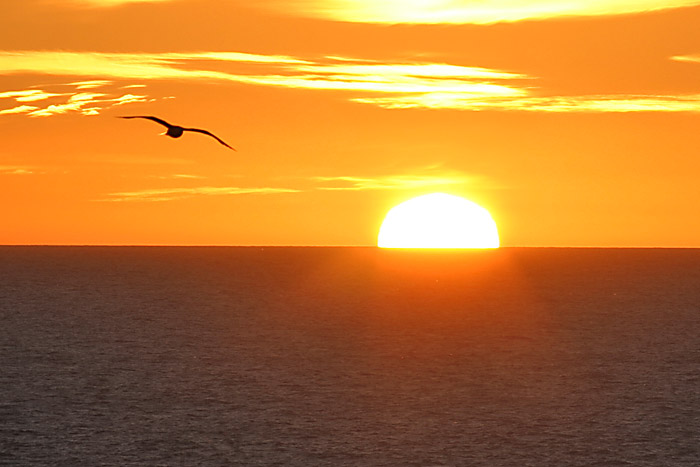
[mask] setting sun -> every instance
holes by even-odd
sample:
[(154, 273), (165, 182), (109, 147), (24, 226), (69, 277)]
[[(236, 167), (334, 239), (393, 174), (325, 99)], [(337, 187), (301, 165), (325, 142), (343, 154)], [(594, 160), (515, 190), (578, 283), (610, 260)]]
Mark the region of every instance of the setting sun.
[(391, 209), (386, 216), (379, 231), (378, 246), (384, 248), (499, 248), (499, 238), (496, 224), (487, 210), (472, 202), (460, 197), (443, 193), (435, 193), (417, 197), (402, 203)]

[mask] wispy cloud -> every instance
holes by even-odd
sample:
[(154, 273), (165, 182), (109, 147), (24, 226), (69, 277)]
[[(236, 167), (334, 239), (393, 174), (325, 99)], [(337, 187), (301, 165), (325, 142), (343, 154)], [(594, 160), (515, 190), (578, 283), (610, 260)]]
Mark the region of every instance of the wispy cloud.
[(624, 95), (602, 96), (547, 96), (543, 97), (525, 96), (514, 99), (486, 99), (451, 93), (426, 93), (400, 96), (352, 98), (356, 102), (376, 105), (388, 109), (399, 109), (418, 108), (484, 111), (490, 110), (505, 111), (554, 112), (618, 113), (641, 112), (700, 112), (700, 94), (686, 95)]
[(307, 63), (301, 60), (284, 56), (251, 54), (235, 52), (167, 53), (156, 54), (142, 53), (109, 53), (53, 51), (0, 51), (0, 74), (29, 73), (70, 76), (81, 76), (91, 78), (99, 77), (117, 79), (203, 79), (239, 81), (246, 77), (237, 80), (238, 75), (220, 71), (182, 67), (183, 63), (195, 61), (199, 62), (206, 61), (239, 63), (284, 64)]
[(154, 177), (162, 180), (177, 179), (188, 179), (192, 180), (201, 179), (205, 179), (206, 177), (199, 175), (180, 173), (176, 173), (178, 174), (162, 175)]
[(395, 0), (272, 0), (258, 5), (263, 8), (295, 13), (301, 15), (343, 21), (377, 23), (460, 23), (485, 24), (497, 22), (552, 18), (564, 16), (591, 16), (638, 13), (642, 12), (698, 5), (700, 1), (696, 0), (587, 0), (583, 1), (539, 0), (425, 0), (417, 1)]
[[(0, 52), (0, 74), (27, 73), (79, 76), (94, 78), (153, 80), (182, 79), (197, 80), (221, 80), (263, 86), (343, 91), (358, 93), (403, 94), (449, 93), (464, 96), (491, 98), (507, 96), (525, 96), (527, 92), (515, 83), (530, 78), (521, 74), (498, 70), (441, 63), (380, 63), (334, 57), (313, 61), (287, 56), (250, 54), (238, 52), (214, 52), (147, 54), (131, 54), (25, 51), (21, 52)], [(83, 86), (100, 82), (89, 81), (74, 83)], [(65, 109), (76, 107), (72, 101), (66, 103)], [(221, 62), (229, 66), (229, 70), (222, 70)]]
[(129, 4), (142, 3), (155, 3), (171, 1), (173, 0), (59, 0), (63, 3), (70, 6), (71, 5), (97, 7), (112, 7)]
[[(358, 90), (372, 92), (425, 92), (429, 91), (508, 94), (520, 94), (521, 90), (492, 82), (505, 80), (526, 79), (525, 75), (483, 68), (434, 63), (367, 63), (363, 61), (349, 64), (352, 59), (341, 59), (346, 63), (337, 63), (337, 57), (313, 62), (292, 57), (272, 55), (268, 56), (235, 52), (170, 53), (160, 54), (126, 54), (30, 51), (18, 52), (0, 52), (0, 74), (29, 73), (94, 77), (101, 76), (113, 79), (163, 79), (222, 80), (261, 85), (316, 89), (343, 90)], [(205, 69), (206, 62), (225, 62), (231, 65), (243, 65), (258, 64), (268, 66), (261, 68), (240, 67), (229, 71)]]
[[(458, 185), (473, 188), (493, 188), (497, 186), (482, 176), (468, 174), (435, 166), (416, 170), (414, 173), (359, 176), (355, 175), (339, 176), (316, 176), (303, 179), (286, 178), (284, 186), (278, 186), (274, 183), (264, 187), (225, 186), (221, 187), (207, 186), (160, 188), (145, 189), (125, 192), (117, 192), (109, 194), (99, 201), (122, 202), (158, 202), (178, 200), (199, 196), (223, 196), (253, 194), (265, 195), (272, 194), (284, 194), (317, 191), (399, 190), (440, 189)], [(162, 179), (198, 180), (206, 177), (187, 174), (173, 174), (154, 178)]]
[(700, 63), (700, 54), (692, 54), (690, 55), (685, 55), (675, 56), (671, 57), (672, 60), (681, 62), (694, 63)]
[[(444, 63), (416, 62), (382, 62), (344, 57), (329, 57), (313, 60), (287, 56), (251, 54), (239, 52), (213, 52), (146, 54), (124, 54), (32, 51), (22, 52), (0, 52), (0, 74), (28, 73), (81, 76), (89, 80), (70, 83), (75, 89), (69, 93), (52, 93), (40, 89), (3, 92), (0, 96), (22, 102), (31, 102), (64, 99), (45, 107), (18, 106), (0, 111), (4, 113), (25, 113), (31, 116), (45, 116), (74, 111), (93, 116), (102, 109), (129, 103), (150, 101), (150, 97), (140, 94), (116, 95), (114, 91), (106, 92), (106, 86), (118, 86), (112, 80), (206, 80), (227, 81), (252, 85), (333, 91), (340, 92), (350, 101), (392, 109), (422, 108), (434, 109), (553, 112), (700, 112), (700, 95), (550, 95), (536, 87), (537, 78), (516, 72)], [(698, 61), (697, 56), (686, 56), (673, 59), (691, 62)]]
[(18, 106), (6, 109), (0, 110), (0, 115), (19, 114), (27, 114), (40, 108), (35, 106), (23, 105)]
[(266, 194), (295, 193), (301, 191), (296, 189), (272, 187), (220, 187), (204, 186), (202, 187), (189, 187), (149, 189), (136, 191), (112, 193), (100, 201), (117, 202), (131, 202), (138, 201), (145, 202), (168, 201), (189, 198), (197, 196), (212, 196), (254, 194)]
[[(89, 81), (64, 84), (52, 86), (73, 89), (67, 92), (50, 92), (40, 89), (17, 90), (0, 92), (0, 106), (3, 100), (13, 100), (19, 103), (30, 102), (35, 105), (20, 105), (0, 110), (0, 115), (19, 114), (25, 114), (32, 117), (44, 117), (72, 112), (76, 112), (85, 115), (97, 115), (104, 109), (127, 104), (150, 101), (151, 99), (144, 95), (126, 94), (117, 95), (107, 88), (102, 90), (106, 92), (83, 92), (85, 91), (108, 86), (112, 83), (108, 81)], [(44, 107), (39, 107), (37, 103), (43, 101)]]
[(51, 93), (47, 92), (37, 89), (29, 89), (31, 90), (12, 91), (0, 92), (0, 99), (7, 98), (12, 98), (18, 102), (31, 102), (49, 99), (49, 98), (64, 95), (59, 93)]
[[(358, 76), (379, 77), (383, 80), (399, 77), (446, 78), (491, 79), (497, 80), (510, 79), (527, 79), (526, 75), (478, 67), (470, 67), (440, 63), (400, 63), (396, 64), (378, 63), (369, 63), (359, 60), (355, 64), (341, 63), (324, 63), (304, 64), (296, 67), (297, 71), (319, 74), (343, 76)], [(331, 61), (349, 62), (353, 59), (339, 57), (327, 58)]]
[(0, 175), (31, 175), (36, 173), (36, 169), (34, 167), (24, 166), (4, 165), (0, 165)]
[(403, 190), (444, 187), (454, 185), (474, 185), (482, 181), (481, 177), (467, 175), (460, 173), (453, 172), (432, 175), (418, 174), (420, 175), (409, 174), (374, 176), (318, 176), (313, 179), (318, 185), (317, 190), (341, 191), (380, 190)]
[(77, 87), (75, 89), (92, 89), (102, 87), (107, 85), (112, 84), (111, 81), (103, 80), (91, 80), (89, 81), (82, 81), (78, 82), (68, 83), (68, 85)]

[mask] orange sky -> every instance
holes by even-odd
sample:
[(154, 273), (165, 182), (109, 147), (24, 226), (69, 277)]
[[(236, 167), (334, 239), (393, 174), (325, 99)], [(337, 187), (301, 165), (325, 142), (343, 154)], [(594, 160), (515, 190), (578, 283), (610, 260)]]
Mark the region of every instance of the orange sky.
[[(463, 196), (487, 208), (498, 223), (502, 246), (700, 246), (700, 33), (700, 0), (558, 2), (553, 0), (419, 1), (275, 0), (257, 3), (239, 0), (25, 0), (4, 5), (0, 23), (0, 191), (3, 213), (0, 244), (374, 245), (382, 218), (391, 207), (414, 196), (440, 191)], [(116, 119), (117, 115), (155, 115), (175, 123), (209, 129), (239, 150), (234, 153), (204, 135), (188, 134), (178, 140), (158, 136), (163, 128), (150, 121)]]

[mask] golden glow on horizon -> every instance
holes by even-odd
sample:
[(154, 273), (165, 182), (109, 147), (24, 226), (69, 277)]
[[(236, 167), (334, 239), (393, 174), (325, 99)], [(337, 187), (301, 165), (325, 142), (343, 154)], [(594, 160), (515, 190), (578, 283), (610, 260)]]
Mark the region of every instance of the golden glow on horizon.
[(499, 22), (553, 18), (565, 16), (588, 16), (626, 14), (699, 5), (700, 1), (695, 0), (578, 0), (563, 2), (559, 0), (487, 0), (478, 2), (467, 0), (319, 0), (276, 0), (271, 4), (277, 7), (285, 7), (301, 14), (343, 21), (374, 23), (458, 23), (485, 24)]
[(496, 224), (487, 210), (472, 202), (460, 197), (443, 193), (435, 193), (417, 197), (398, 205), (388, 212), (381, 226), (378, 237), (378, 246), (384, 248), (499, 248), (499, 238)]

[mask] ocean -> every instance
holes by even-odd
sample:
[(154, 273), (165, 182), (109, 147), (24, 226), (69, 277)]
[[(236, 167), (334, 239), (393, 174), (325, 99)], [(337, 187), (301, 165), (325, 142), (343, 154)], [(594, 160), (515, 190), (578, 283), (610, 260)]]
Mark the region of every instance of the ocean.
[(468, 251), (407, 251), (370, 248), (195, 247), (0, 247), (0, 465), (35, 466), (586, 466), (700, 466), (700, 249), (645, 249), (509, 248)]

